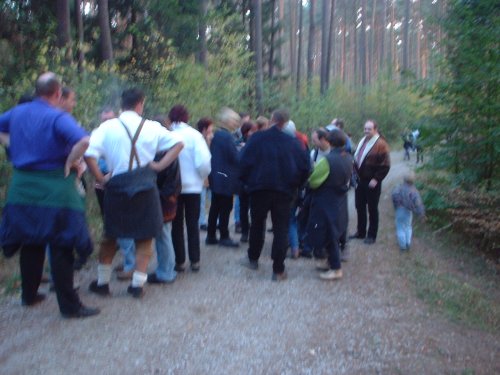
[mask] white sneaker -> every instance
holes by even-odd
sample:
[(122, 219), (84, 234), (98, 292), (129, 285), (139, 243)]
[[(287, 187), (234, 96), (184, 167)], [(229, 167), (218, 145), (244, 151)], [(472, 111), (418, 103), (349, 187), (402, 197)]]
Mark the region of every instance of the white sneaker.
[(343, 276), (342, 270), (341, 269), (335, 270), (331, 270), (330, 268), (330, 270), (320, 273), (319, 277), (324, 280), (337, 280), (342, 278)]
[(330, 269), (330, 266), (327, 258), (323, 258), (325, 259), (316, 259), (315, 261), (315, 265), (316, 269), (322, 271), (326, 271)]

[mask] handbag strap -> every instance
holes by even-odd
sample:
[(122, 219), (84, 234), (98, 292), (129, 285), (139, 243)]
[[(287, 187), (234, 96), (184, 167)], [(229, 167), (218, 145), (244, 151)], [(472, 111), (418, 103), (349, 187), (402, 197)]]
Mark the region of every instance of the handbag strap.
[(142, 129), (145, 122), (145, 118), (142, 118), (142, 119), (139, 126), (134, 135), (134, 137), (132, 137), (130, 132), (126, 125), (125, 125), (121, 119), (119, 119), (120, 122), (125, 129), (129, 138), (130, 139), (132, 144), (131, 148), (131, 152), (129, 160), (129, 166), (128, 171), (132, 170), (133, 159), (134, 160), (135, 159), (139, 167), (140, 167), (140, 161), (135, 145), (138, 139), (140, 133)]

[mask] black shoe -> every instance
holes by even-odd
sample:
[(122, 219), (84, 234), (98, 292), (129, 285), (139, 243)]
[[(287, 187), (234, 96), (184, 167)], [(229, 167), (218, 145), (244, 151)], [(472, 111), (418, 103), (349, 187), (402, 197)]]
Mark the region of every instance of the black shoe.
[(219, 241), (219, 245), (225, 247), (239, 247), (239, 243), (229, 238), (225, 238), (227, 239), (222, 239)]
[(365, 237), (366, 236), (362, 236), (357, 232), (353, 234), (348, 237), (350, 239), (364, 239)]
[(371, 237), (367, 237), (364, 241), (365, 244), (373, 244), (377, 241), (375, 239)]
[(311, 259), (312, 259), (313, 256), (312, 251), (307, 252), (303, 251), (299, 253), (299, 256), (304, 258)]
[(199, 229), (202, 231), (207, 231), (208, 228), (206, 224), (201, 224), (203, 225), (200, 225)]
[(258, 261), (251, 260), (246, 257), (239, 263), (243, 266), (251, 270), (257, 270), (258, 268)]
[(245, 243), (247, 243), (249, 238), (248, 232), (247, 234), (242, 234), (240, 240), (240, 242)]
[(198, 272), (200, 269), (200, 262), (194, 262), (196, 263), (191, 263), (191, 270), (194, 272)]
[(130, 285), (127, 290), (127, 291), (132, 297), (137, 298), (142, 298), (144, 294), (143, 288), (141, 287), (133, 287), (134, 286)]
[(208, 245), (215, 245), (219, 243), (219, 241), (215, 238), (207, 237), (205, 241), (205, 244)]
[(177, 272), (184, 272), (185, 270), (185, 265), (183, 264), (177, 264), (174, 266), (174, 270)]
[(101, 296), (110, 296), (109, 284), (98, 285), (97, 282), (97, 280), (95, 280), (91, 282), (88, 289), (92, 292)]
[(147, 282), (151, 284), (169, 284), (174, 282), (175, 281), (175, 277), (173, 280), (162, 280), (157, 277), (156, 273), (152, 273), (148, 274)]
[(272, 281), (283, 281), (287, 279), (287, 275), (286, 271), (281, 272), (283, 273), (273, 273), (272, 277)]
[(62, 317), (66, 319), (79, 318), (83, 318), (90, 317), (96, 315), (100, 313), (100, 309), (96, 308), (92, 308), (86, 307), (82, 305), (76, 312), (72, 313), (62, 313)]
[(22, 299), (22, 305), (27, 307), (34, 306), (42, 302), (46, 297), (44, 294), (37, 293), (33, 300), (29, 301), (27, 301), (24, 299)]

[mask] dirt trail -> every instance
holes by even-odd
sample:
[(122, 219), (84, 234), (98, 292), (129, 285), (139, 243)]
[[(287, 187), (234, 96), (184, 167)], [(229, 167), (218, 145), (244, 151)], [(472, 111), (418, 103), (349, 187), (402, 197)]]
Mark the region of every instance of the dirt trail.
[[(36, 308), (28, 309), (21, 307), (18, 295), (0, 300), (0, 374), (7, 374), (337, 374), (435, 374), (468, 373), (487, 374), (500, 373), (500, 338), (497, 334), (466, 328), (430, 311), (414, 294), (406, 277), (397, 268), (401, 257), (394, 237), (393, 212), (390, 201), (390, 188), (397, 182), (408, 165), (402, 161), (402, 153), (392, 153), (392, 167), (383, 187), (380, 208), (382, 225), (376, 245), (368, 246), (359, 241), (350, 241), (352, 259), (343, 266), (344, 278), (337, 282), (319, 281), (312, 261), (304, 259), (286, 261), (289, 279), (282, 283), (271, 283), (270, 234), (266, 237), (266, 245), (259, 270), (251, 271), (239, 266), (239, 260), (246, 255), (246, 246), (236, 250), (214, 247), (202, 248), (202, 269), (196, 274), (189, 272), (180, 275), (174, 284), (166, 286), (148, 286), (143, 301), (138, 301), (126, 296), (127, 283), (111, 280), (112, 298), (102, 299), (90, 294), (86, 287), (97, 271), (93, 262), (83, 274), (81, 297), (87, 305), (102, 307), (102, 314), (92, 319), (64, 321), (59, 315), (54, 294)], [(432, 244), (430, 240), (419, 238), (418, 233), (412, 251), (430, 251)], [(354, 228), (355, 216), (352, 193), (350, 199), (351, 214), (350, 229)], [(18, 267), (15, 259), (8, 266)]]

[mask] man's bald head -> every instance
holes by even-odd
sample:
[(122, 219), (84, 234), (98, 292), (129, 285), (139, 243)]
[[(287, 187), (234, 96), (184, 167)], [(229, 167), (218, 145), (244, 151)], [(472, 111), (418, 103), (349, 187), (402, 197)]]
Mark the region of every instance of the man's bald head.
[(44, 97), (50, 97), (58, 93), (61, 88), (61, 84), (59, 79), (55, 73), (51, 72), (47, 72), (40, 75), (37, 80), (35, 86), (35, 92), (37, 96)]

